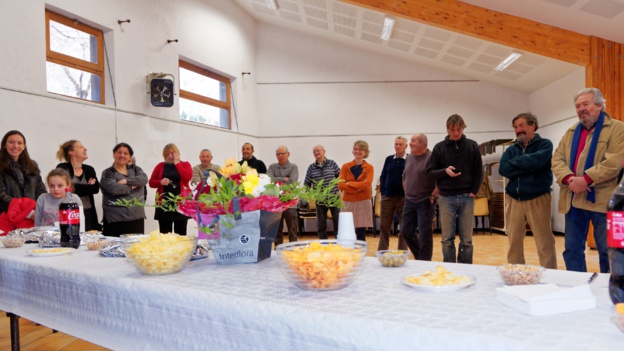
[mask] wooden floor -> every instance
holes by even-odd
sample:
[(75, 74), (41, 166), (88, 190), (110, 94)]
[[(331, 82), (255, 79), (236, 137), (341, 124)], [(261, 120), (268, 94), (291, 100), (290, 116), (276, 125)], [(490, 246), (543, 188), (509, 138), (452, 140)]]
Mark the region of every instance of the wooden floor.
[[(39, 326), (28, 320), (20, 318), (21, 350), (27, 351), (32, 350), (63, 350), (67, 351), (72, 350), (108, 350), (99, 346), (76, 338), (61, 332), (53, 333), (51, 329), (43, 326)], [(506, 263), (506, 254), (508, 246), (507, 236), (496, 233), (492, 235), (477, 233), (473, 236), (474, 254), (474, 264), (497, 265)], [(9, 318), (4, 317), (5, 313), (0, 314), (0, 350), (10, 350)], [(525, 240), (525, 255), (527, 264), (539, 264), (533, 238), (529, 236)], [(597, 251), (586, 249), (588, 271), (593, 272), (598, 272), (599, 268)], [(565, 269), (562, 255), (564, 244), (564, 236), (556, 236), (557, 257), (559, 269)], [(434, 234), (434, 248), (433, 261), (442, 261), (441, 244), (441, 234)], [(378, 242), (378, 237), (367, 236), (368, 256), (374, 256)], [(397, 236), (392, 236), (389, 247), (393, 249), (397, 247)], [(315, 235), (307, 235), (299, 240), (315, 240)]]

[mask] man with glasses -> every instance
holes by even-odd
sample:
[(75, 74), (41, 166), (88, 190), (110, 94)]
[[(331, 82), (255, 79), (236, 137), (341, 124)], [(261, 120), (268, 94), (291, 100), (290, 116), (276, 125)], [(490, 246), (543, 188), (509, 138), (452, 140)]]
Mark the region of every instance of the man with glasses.
[[(297, 183), (298, 179), (298, 166), (290, 162), (289, 161), (290, 152), (286, 146), (279, 146), (276, 151), (276, 157), (278, 162), (270, 165), (267, 174), (275, 183), (282, 184), (288, 184)], [(289, 208), (282, 213), (282, 217), (280, 221), (275, 241), (275, 246), (279, 245), (283, 243), (283, 225), (285, 220), (288, 228), (289, 242), (293, 242), (297, 241), (297, 224), (298, 220), (297, 209), (296, 205), (293, 207)]]
[[(325, 150), (322, 145), (318, 145), (313, 148), (313, 154), (315, 158), (315, 162), (310, 165), (307, 170), (304, 185), (314, 187), (321, 181), (326, 185), (334, 179), (339, 178), (340, 174), (340, 167), (332, 160), (325, 158)], [(319, 239), (328, 239), (327, 232), (327, 215), (328, 209), (331, 213), (334, 228), (334, 232), (337, 233), (338, 227), (338, 219), (340, 211), (339, 207), (330, 207), (326, 206), (322, 203), (316, 203), (316, 213), (318, 229), (318, 235)], [(338, 193), (338, 187), (334, 186), (330, 192), (334, 194)]]

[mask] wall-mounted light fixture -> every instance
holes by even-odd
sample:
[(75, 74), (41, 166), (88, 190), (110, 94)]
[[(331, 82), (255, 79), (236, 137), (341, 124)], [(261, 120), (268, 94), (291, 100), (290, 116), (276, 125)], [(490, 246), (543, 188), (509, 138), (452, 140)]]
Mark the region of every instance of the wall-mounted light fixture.
[(276, 0), (266, 0), (267, 7), (271, 10), (277, 10), (278, 7), (277, 6)]
[(500, 72), (504, 70), (515, 61), (520, 58), (523, 54), (516, 52), (514, 52), (511, 54), (500, 63), (495, 69), (495, 70)]
[(389, 40), (393, 30), (396, 20), (393, 16), (385, 16), (382, 30), (380, 38), (383, 40), (387, 41)]

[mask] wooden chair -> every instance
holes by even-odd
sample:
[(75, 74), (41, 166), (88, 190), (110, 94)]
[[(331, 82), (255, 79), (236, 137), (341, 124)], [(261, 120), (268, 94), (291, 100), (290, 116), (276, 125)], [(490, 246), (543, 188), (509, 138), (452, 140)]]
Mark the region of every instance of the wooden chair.
[(304, 224), (306, 219), (316, 219), (316, 206), (313, 200), (309, 201), (307, 206), (298, 206), (298, 224), (299, 236), (304, 235)]
[[(307, 206), (298, 206), (298, 228), (300, 237), (304, 232), (304, 224), (306, 219), (317, 219), (316, 212), (316, 207), (315, 203), (312, 199), (311, 201), (309, 201)], [(327, 215), (327, 219), (330, 220), (333, 218), (331, 213), (328, 209)], [(337, 227), (333, 230), (337, 231)]]

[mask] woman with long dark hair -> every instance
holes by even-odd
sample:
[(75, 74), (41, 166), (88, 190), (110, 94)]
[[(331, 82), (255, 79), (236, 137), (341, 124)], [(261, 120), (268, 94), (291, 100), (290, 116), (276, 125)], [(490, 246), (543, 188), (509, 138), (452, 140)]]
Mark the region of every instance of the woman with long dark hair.
[(31, 159), (28, 153), (25, 136), (20, 132), (16, 130), (11, 130), (5, 134), (1, 141), (0, 160), (0, 213), (6, 212), (12, 199), (17, 198), (29, 198), (36, 201), (40, 194), (47, 193), (45, 185), (42, 180), (40, 170), (36, 162)]
[(57, 158), (61, 161), (67, 161), (58, 164), (57, 167), (65, 170), (69, 173), (74, 193), (80, 197), (83, 207), (85, 219), (85, 231), (96, 230), (102, 230), (99, 223), (93, 195), (98, 193), (100, 186), (94, 168), (82, 162), (88, 159), (87, 150), (80, 141), (74, 140), (70, 140), (61, 144), (57, 153)]

